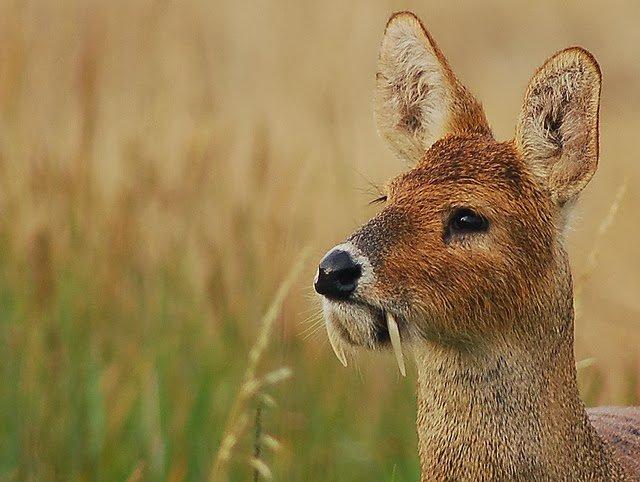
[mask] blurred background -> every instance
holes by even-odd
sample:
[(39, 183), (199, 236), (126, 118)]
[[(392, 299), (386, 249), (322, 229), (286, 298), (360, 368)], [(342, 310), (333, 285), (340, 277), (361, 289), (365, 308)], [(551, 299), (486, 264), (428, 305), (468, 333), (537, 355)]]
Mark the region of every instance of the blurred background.
[[(0, 480), (250, 480), (254, 477), (296, 481), (418, 480), (413, 371), (402, 380), (390, 355), (363, 354), (347, 370), (332, 356), (310, 286), (319, 256), (375, 213), (376, 187), (405, 168), (377, 137), (371, 113), (377, 50), (386, 20), (393, 11), (411, 9), (421, 16), (465, 84), (482, 100), (497, 138), (511, 138), (529, 76), (553, 52), (576, 44), (593, 51), (603, 70), (600, 168), (577, 208), (569, 243), (577, 290), (576, 350), (581, 388), (587, 404), (627, 404), (640, 402), (640, 258), (638, 254), (640, 91), (640, 2), (530, 2), (324, 1), (107, 1), (0, 1)], [(276, 306), (270, 332), (260, 320), (305, 246), (311, 251), (281, 306)], [(249, 353), (261, 332), (267, 346), (255, 364), (259, 389), (245, 390)], [(236, 438), (219, 474), (213, 470), (223, 438), (230, 433)], [(276, 384), (273, 370), (289, 367), (293, 376)]]

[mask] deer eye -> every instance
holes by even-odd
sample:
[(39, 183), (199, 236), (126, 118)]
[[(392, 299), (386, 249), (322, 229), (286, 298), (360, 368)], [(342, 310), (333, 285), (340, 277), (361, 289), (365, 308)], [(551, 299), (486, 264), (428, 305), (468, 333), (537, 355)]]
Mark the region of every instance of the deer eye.
[(468, 208), (457, 208), (452, 214), (449, 220), (448, 229), (449, 234), (460, 234), (484, 232), (488, 230), (489, 222), (485, 217)]

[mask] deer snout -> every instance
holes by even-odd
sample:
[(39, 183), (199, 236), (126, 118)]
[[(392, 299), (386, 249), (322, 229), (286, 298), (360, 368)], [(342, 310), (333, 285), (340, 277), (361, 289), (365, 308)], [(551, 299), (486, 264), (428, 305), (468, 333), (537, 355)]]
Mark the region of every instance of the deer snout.
[(341, 300), (346, 300), (355, 291), (358, 281), (362, 274), (362, 265), (356, 262), (348, 252), (340, 249), (333, 249), (321, 260), (314, 285), (316, 292), (330, 299)]

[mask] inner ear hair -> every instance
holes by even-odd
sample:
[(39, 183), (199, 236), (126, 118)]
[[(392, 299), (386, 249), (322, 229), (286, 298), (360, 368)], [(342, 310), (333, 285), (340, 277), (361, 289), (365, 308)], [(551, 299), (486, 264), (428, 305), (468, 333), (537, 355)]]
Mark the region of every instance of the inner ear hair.
[(546, 187), (555, 201), (562, 205), (573, 199), (586, 185), (596, 171), (598, 159), (598, 124), (601, 75), (597, 62), (590, 53), (578, 46), (561, 51), (552, 57), (533, 75), (526, 93), (516, 132), (516, 144), (532, 171)]
[(431, 36), (418, 18), (412, 12), (400, 12), (393, 15), (387, 23), (381, 46), (376, 79), (375, 116), (379, 133), (400, 156), (412, 162), (418, 162), (430, 146), (445, 135), (471, 132), (491, 135), (490, 130), (480, 103), (459, 82), (446, 59)]

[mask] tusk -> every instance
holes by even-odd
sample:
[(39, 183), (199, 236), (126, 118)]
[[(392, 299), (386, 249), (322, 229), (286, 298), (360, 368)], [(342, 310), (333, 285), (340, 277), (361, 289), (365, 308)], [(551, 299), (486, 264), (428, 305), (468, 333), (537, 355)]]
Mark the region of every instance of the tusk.
[(331, 329), (327, 326), (327, 332), (330, 343), (333, 350), (336, 356), (343, 366), (347, 367), (347, 360), (341, 344), (336, 338), (335, 330)]
[(390, 337), (391, 342), (398, 366), (400, 372), (402, 376), (406, 376), (405, 366), (401, 343), (400, 335), (398, 325), (391, 313), (387, 313), (387, 325)]

